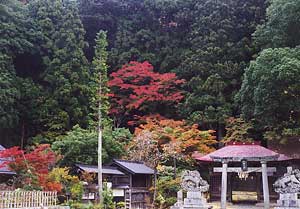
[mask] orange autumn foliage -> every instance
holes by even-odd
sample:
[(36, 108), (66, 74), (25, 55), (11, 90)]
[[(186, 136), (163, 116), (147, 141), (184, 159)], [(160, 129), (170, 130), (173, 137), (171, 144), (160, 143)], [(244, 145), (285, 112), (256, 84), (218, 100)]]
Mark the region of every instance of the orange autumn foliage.
[(44, 191), (56, 191), (60, 193), (62, 190), (62, 184), (59, 182), (53, 181), (51, 178), (50, 179), (48, 174), (46, 175), (41, 175), (41, 173), (38, 177), (39, 181), (39, 184)]
[(211, 130), (204, 131), (200, 130), (197, 124), (189, 125), (183, 120), (176, 120), (163, 118), (160, 116), (153, 116), (145, 118), (145, 123), (141, 125), (135, 129), (135, 138), (140, 135), (147, 131), (151, 133), (154, 140), (157, 141), (158, 147), (165, 156), (181, 156), (185, 158), (190, 158), (192, 154), (196, 151), (204, 154), (209, 153), (215, 150), (214, 146), (217, 142), (215, 136), (212, 135), (216, 132)]

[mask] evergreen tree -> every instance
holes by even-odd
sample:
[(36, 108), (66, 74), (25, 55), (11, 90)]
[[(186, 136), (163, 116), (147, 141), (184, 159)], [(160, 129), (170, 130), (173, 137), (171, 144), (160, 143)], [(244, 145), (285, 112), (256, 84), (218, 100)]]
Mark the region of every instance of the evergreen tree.
[(93, 119), (90, 114), (92, 111), (91, 104), (93, 100), (93, 92), (89, 86), (92, 74), (89, 69), (88, 62), (84, 55), (83, 50), (86, 44), (84, 41), (84, 30), (80, 20), (76, 6), (73, 3), (60, 0), (36, 0), (30, 2), (30, 13), (37, 23), (43, 36), (43, 41), (41, 44), (41, 49), (43, 57), (44, 72), (41, 76), (45, 92), (45, 97), (40, 120), (44, 126), (43, 130), (47, 138), (51, 138), (59, 135), (72, 128), (76, 123), (82, 127), (86, 129)]
[(287, 48), (277, 48), (275, 49), (267, 49), (261, 52), (257, 59), (251, 62), (250, 66), (246, 70), (244, 77), (242, 86), (237, 98), (238, 98), (241, 104), (242, 115), (246, 120), (254, 119), (256, 124), (261, 127), (261, 131), (266, 132), (265, 137), (268, 139), (278, 139), (283, 140), (291, 136), (300, 136), (300, 131), (299, 127), (300, 115), (299, 107), (300, 103), (300, 86), (299, 82), (300, 76), (300, 49), (298, 48), (293, 49)]
[[(107, 47), (108, 45), (106, 32), (102, 31), (100, 31), (96, 36), (95, 43), (96, 41), (95, 49), (95, 53), (92, 64), (93, 74), (92, 73), (93, 83), (92, 87), (93, 89), (93, 95), (95, 95), (95, 102), (92, 107), (95, 107), (95, 111), (93, 112), (97, 113), (98, 103), (99, 101), (101, 104), (101, 109), (102, 123), (104, 126), (111, 125), (110, 120), (108, 114), (110, 106), (109, 104), (108, 97), (109, 92), (108, 83), (108, 71), (107, 60), (108, 56)], [(100, 84), (102, 88), (101, 91), (101, 95), (98, 94), (99, 86)], [(101, 82), (100, 80), (101, 77)]]
[[(81, 163), (88, 164), (97, 165), (97, 152), (98, 134), (96, 130), (89, 130), (83, 129), (77, 126), (74, 126), (73, 129), (67, 132), (66, 135), (59, 136), (52, 145), (52, 148), (57, 151), (65, 157), (60, 161), (60, 165), (65, 166), (71, 166), (75, 163)], [(121, 128), (114, 130), (106, 129), (103, 133), (103, 138), (102, 155), (103, 163), (107, 163), (111, 162), (115, 158), (120, 158), (124, 153), (124, 149), (131, 137), (130, 132), (126, 129)]]
[(255, 26), (260, 23), (264, 15), (264, 1), (233, 0), (225, 1), (203, 0), (197, 2), (195, 6), (196, 9), (194, 14), (195, 20), (192, 26), (192, 30), (188, 37), (192, 45), (191, 49), (185, 53), (185, 57), (180, 67), (176, 69), (177, 74), (187, 80), (186, 89), (188, 93), (185, 101), (182, 105), (182, 115), (195, 123), (200, 123), (200, 127), (218, 130), (219, 139), (223, 136), (225, 122), (226, 118), (237, 114), (237, 109), (234, 105), (234, 97), (241, 84), (241, 79), (243, 70), (256, 52), (251, 40), (251, 35), (255, 29)]
[(255, 39), (259, 46), (264, 48), (285, 47), (297, 47), (300, 43), (300, 1), (296, 0), (288, 0), (290, 1), (282, 0), (269, 0), (270, 5), (267, 9), (267, 18), (264, 24), (260, 25), (257, 29), (254, 34)]
[(30, 89), (24, 89), (23, 83), (26, 82), (23, 77), (23, 73), (18, 71), (15, 66), (19, 57), (25, 54), (31, 54), (35, 52), (34, 47), (34, 42), (37, 37), (37, 33), (35, 30), (35, 24), (28, 14), (28, 7), (16, 0), (6, 0), (0, 2), (0, 82), (0, 138), (2, 143), (6, 145), (13, 145), (15, 144), (20, 145), (19, 137), (23, 134), (20, 125), (23, 120), (24, 114), (30, 115), (32, 107), (28, 106), (21, 111), (20, 106), (25, 106), (22, 91), (26, 90), (30, 91)]

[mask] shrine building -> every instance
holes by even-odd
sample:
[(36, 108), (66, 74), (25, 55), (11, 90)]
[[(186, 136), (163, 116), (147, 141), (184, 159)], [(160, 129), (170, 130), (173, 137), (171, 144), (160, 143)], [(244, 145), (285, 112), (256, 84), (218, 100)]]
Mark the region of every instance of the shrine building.
[[(9, 167), (4, 163), (6, 163), (10, 161), (12, 159), (6, 158), (0, 158), (0, 190), (6, 190), (8, 186), (6, 186), (5, 182), (7, 182), (13, 178), (16, 174), (15, 172), (10, 171)], [(0, 151), (6, 150), (5, 149), (1, 144), (0, 146)]]
[(209, 192), (210, 200), (221, 200), (221, 209), (226, 209), (226, 201), (235, 202), (245, 201), (260, 202), (264, 202), (264, 207), (268, 209), (271, 200), (278, 200), (278, 195), (274, 190), (272, 186), (274, 182), (286, 172), (288, 166), (299, 167), (299, 161), (282, 154), (273, 151), (262, 146), (258, 142), (248, 143), (230, 142), (224, 147), (206, 155), (201, 155), (200, 153), (196, 153), (192, 156), (198, 161), (200, 167), (200, 171), (208, 171), (208, 179), (210, 186)]

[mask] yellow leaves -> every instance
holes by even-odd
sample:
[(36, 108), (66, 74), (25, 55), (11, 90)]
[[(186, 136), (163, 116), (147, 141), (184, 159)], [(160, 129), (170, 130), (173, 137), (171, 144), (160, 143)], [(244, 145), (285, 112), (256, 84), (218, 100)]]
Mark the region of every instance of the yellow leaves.
[(68, 182), (73, 183), (77, 183), (79, 182), (79, 178), (76, 176), (69, 175), (69, 168), (65, 167), (63, 168), (54, 168), (49, 174), (49, 178), (55, 181), (56, 182), (63, 183), (63, 184)]
[(163, 165), (159, 164), (158, 164), (156, 168), (158, 172), (159, 173), (163, 171), (165, 169)]

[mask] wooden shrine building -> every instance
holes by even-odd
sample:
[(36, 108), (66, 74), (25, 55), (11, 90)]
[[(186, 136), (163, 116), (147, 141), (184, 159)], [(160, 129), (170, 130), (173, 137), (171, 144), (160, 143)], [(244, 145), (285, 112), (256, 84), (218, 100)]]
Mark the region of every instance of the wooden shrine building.
[[(124, 160), (114, 160), (111, 164), (107, 166), (103, 166), (103, 180), (107, 183), (108, 187), (112, 190), (114, 201), (119, 202), (125, 202), (126, 206), (126, 209), (146, 209), (151, 202), (151, 197), (149, 189), (152, 185), (152, 179), (154, 174), (154, 170), (150, 168), (141, 162)], [(75, 165), (76, 171), (80, 176), (80, 172), (95, 173), (95, 179), (93, 183), (85, 186), (85, 194), (83, 199), (95, 200), (97, 191), (97, 180), (96, 176), (98, 172), (98, 166), (77, 164)]]
[(199, 154), (195, 154), (194, 158), (199, 161), (200, 169), (203, 170), (208, 167), (210, 188), (210, 200), (221, 200), (221, 209), (226, 209), (226, 201), (235, 201), (236, 197), (244, 193), (246, 197), (246, 200), (252, 200), (258, 202), (262, 200), (264, 201), (264, 207), (269, 209), (270, 199), (277, 199), (277, 195), (273, 190), (272, 186), (276, 179), (281, 176), (286, 172), (286, 168), (292, 159), (284, 155), (280, 154), (259, 145), (259, 143), (237, 143), (233, 142), (226, 145), (226, 146), (207, 155), (202, 156)]
[[(8, 190), (9, 186), (8, 187), (7, 182), (9, 182), (9, 179), (13, 179), (12, 178), (15, 174), (15, 172), (11, 171), (6, 164), (6, 163), (11, 160), (7, 158), (0, 158), (0, 190)], [(0, 151), (5, 150), (5, 149), (1, 144), (0, 147)]]

